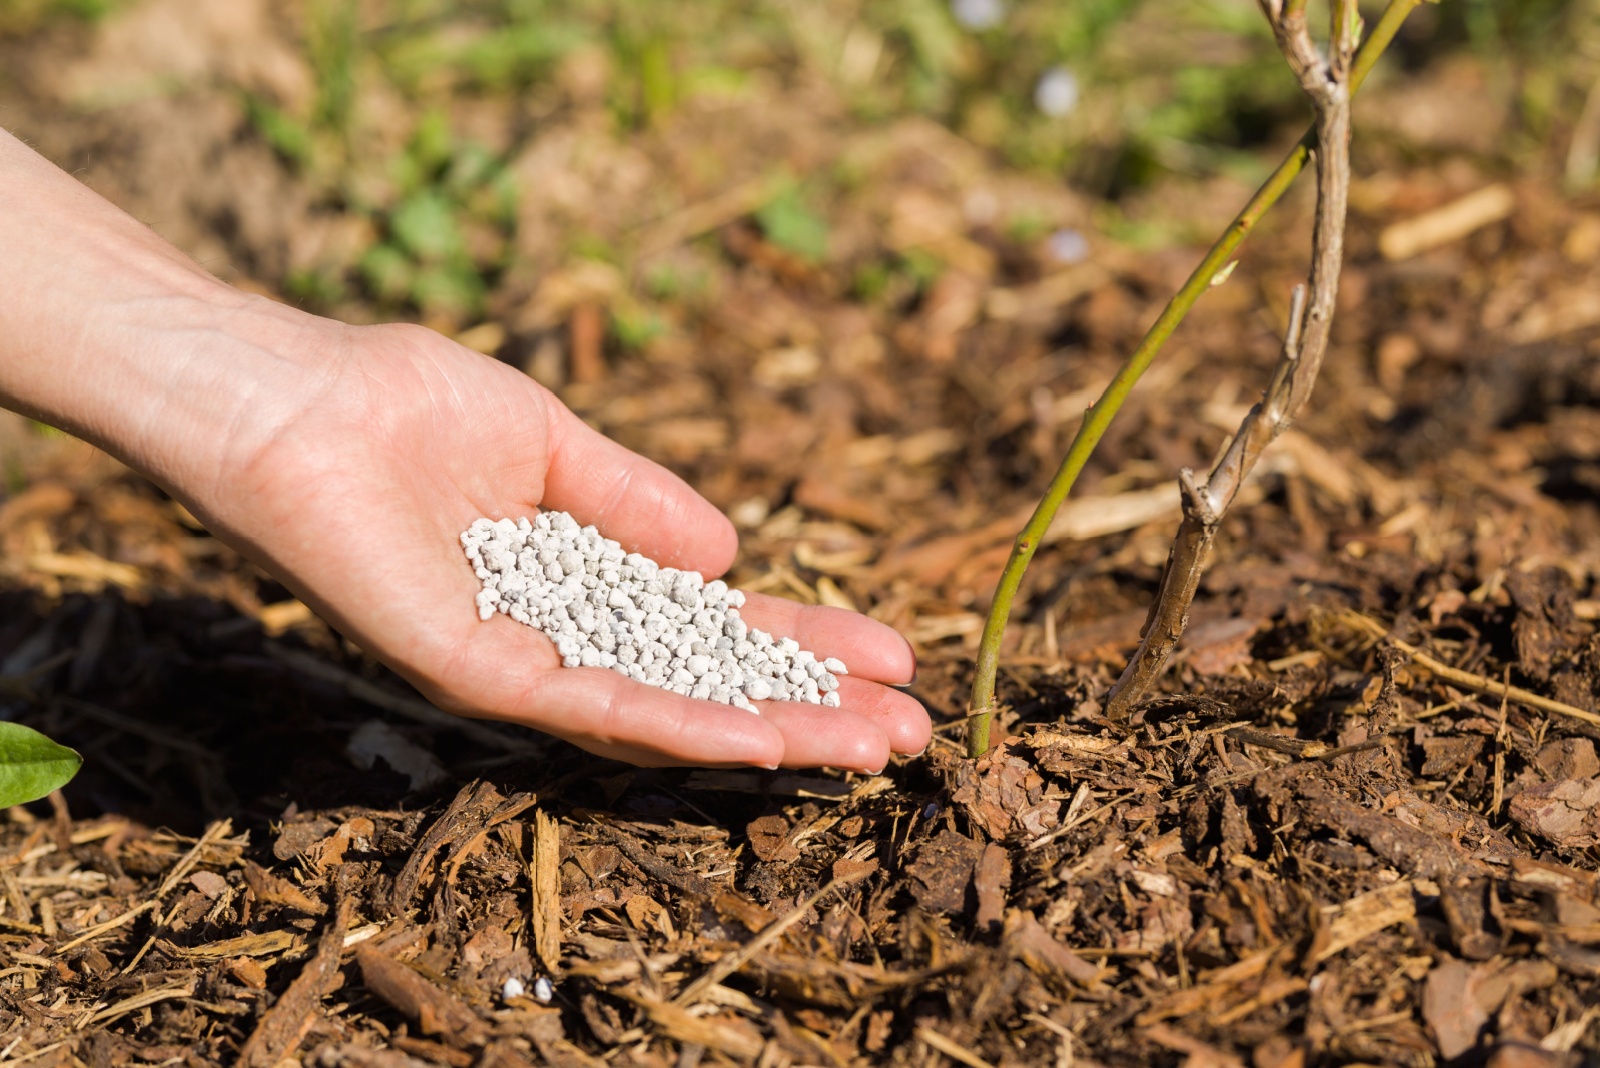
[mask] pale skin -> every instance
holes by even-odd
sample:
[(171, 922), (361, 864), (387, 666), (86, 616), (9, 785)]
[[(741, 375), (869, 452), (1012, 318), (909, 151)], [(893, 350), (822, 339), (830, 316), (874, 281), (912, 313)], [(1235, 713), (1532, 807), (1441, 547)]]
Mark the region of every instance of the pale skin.
[(654, 689), (602, 668), (564, 668), (546, 637), (501, 615), (480, 624), (472, 601), (479, 585), (461, 552), (457, 534), (478, 517), (530, 516), (540, 508), (563, 510), (661, 563), (719, 576), (734, 562), (738, 539), (730, 522), (677, 476), (592, 431), (532, 378), (416, 325), (351, 327), (233, 289), (4, 131), (0, 131), (0, 404), (81, 436), (148, 476), (188, 507), (218, 537), (261, 565), (347, 635), (449, 711), (535, 727), (602, 755), (645, 765), (832, 767), (873, 772), (928, 745), (932, 726), (921, 704), (891, 686), (910, 682), (916, 665), (908, 643), (893, 630), (862, 615), (752, 594), (742, 614), (749, 623), (849, 665), (838, 708), (764, 701), (759, 715)]

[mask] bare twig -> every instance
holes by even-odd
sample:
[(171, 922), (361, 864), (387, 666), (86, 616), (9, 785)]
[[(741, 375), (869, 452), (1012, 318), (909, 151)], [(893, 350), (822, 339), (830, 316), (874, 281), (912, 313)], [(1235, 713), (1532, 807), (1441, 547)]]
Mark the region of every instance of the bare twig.
[(1295, 288), (1281, 359), (1260, 403), (1252, 408), (1202, 486), (1191, 469), (1180, 472), (1183, 517), (1138, 649), (1107, 700), (1107, 716), (1122, 721), (1162, 673), (1184, 629), (1208, 554), (1222, 519), (1267, 445), (1288, 426), (1310, 395), (1326, 351), (1338, 289), (1349, 188), (1350, 66), (1357, 23), (1354, 0), (1330, 0), (1330, 53), (1324, 59), (1311, 39), (1303, 0), (1259, 0), (1279, 46), (1316, 112), (1317, 149), (1315, 153), (1318, 195), (1309, 284)]
[(1340, 622), (1363, 632), (1375, 640), (1386, 640), (1402, 653), (1441, 680), (1477, 692), (1492, 695), (1529, 707), (1576, 719), (1600, 727), (1600, 715), (1479, 674), (1452, 667), (1390, 634), (1378, 623), (1354, 611), (1346, 611), (1337, 618)]
[[(996, 590), (982, 634), (969, 703), (967, 746), (969, 756), (978, 757), (988, 749), (1000, 649), (1013, 603), (1030, 562), (1087, 461), (1134, 386), (1178, 326), (1260, 220), (1292, 184), (1309, 160), (1318, 135), (1314, 127), (1301, 139), (1246, 204), (1173, 297), (1084, 418), (1064, 458), (1030, 519), (1016, 538)], [(1391, 0), (1356, 54), (1349, 78), (1350, 92), (1358, 89), (1409, 14), (1425, 0)]]
[(953, 1040), (929, 1027), (917, 1027), (914, 1032), (917, 1039), (947, 1057), (971, 1068), (994, 1068), (990, 1063)]
[(672, 1004), (685, 1007), (692, 1005), (706, 991), (739, 970), (759, 953), (802, 919), (814, 906), (835, 889), (846, 887), (865, 878), (871, 871), (863, 870), (853, 874), (836, 877), (795, 906), (788, 914), (768, 925), (751, 940), (720, 959), (672, 999)]

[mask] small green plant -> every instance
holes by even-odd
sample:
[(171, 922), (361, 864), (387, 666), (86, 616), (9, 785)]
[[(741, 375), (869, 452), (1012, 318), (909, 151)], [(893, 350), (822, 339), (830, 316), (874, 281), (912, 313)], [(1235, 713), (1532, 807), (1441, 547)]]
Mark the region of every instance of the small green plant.
[(880, 300), (888, 290), (892, 277), (892, 272), (888, 264), (875, 260), (860, 265), (853, 274), (850, 293), (856, 300), (866, 303), (872, 303)]
[(82, 764), (82, 757), (73, 750), (58, 744), (36, 730), (12, 722), (0, 722), (0, 808), (28, 802), (46, 796), (72, 779)]
[(652, 298), (662, 301), (683, 300), (702, 295), (708, 288), (710, 281), (706, 271), (702, 268), (685, 269), (675, 264), (665, 263), (651, 266), (646, 272), (644, 282), (645, 292)]
[(792, 186), (785, 189), (756, 212), (756, 218), (768, 240), (774, 245), (809, 262), (816, 263), (826, 259), (829, 241), (829, 228), (826, 220), (807, 205), (798, 188)]
[(658, 315), (646, 308), (633, 306), (631, 302), (625, 302), (625, 306), (613, 309), (611, 315), (611, 324), (614, 334), (622, 345), (630, 349), (640, 349), (667, 333), (668, 326)]
[(348, 130), (356, 86), (354, 73), (359, 45), (359, 35), (356, 4), (351, 0), (316, 0), (308, 9), (307, 51), (316, 86), (314, 117), (318, 124), (342, 133)]
[[(1017, 536), (999, 581), (980, 641), (970, 699), (967, 727), (968, 756), (975, 759), (987, 752), (994, 710), (1000, 648), (1012, 605), (1031, 559), (1092, 453), (1134, 385), (1175, 330), (1263, 216), (1306, 167), (1318, 140), (1315, 125), (1264, 183), (1206, 255), (1088, 411), (1061, 464), (1030, 519)], [(1424, 0), (1391, 0), (1355, 56), (1348, 78), (1348, 92), (1355, 93), (1408, 14)], [(1291, 10), (1303, 16), (1306, 0), (1290, 0)], [(1354, 13), (1347, 0), (1337, 9)], [(1263, 10), (1275, 11), (1263, 0)]]
[(253, 126), (277, 153), (298, 166), (305, 167), (311, 164), (315, 147), (313, 131), (309, 125), (264, 99), (245, 93), (244, 101), (247, 113)]
[(548, 73), (552, 64), (585, 39), (584, 29), (576, 24), (543, 18), (524, 22), (508, 15), (496, 25), (477, 25), (462, 34), (462, 23), (443, 20), (422, 20), (409, 26), (403, 19), (379, 46), (384, 69), (395, 85), (410, 93), (426, 90), (436, 93), (449, 88), (491, 92), (522, 91)]
[(384, 240), (365, 251), (358, 268), (371, 294), (389, 304), (412, 304), (427, 313), (440, 313), (464, 319), (477, 315), (489, 289), (490, 277), (503, 268), (510, 251), (508, 236), (514, 224), (514, 187), (502, 161), (477, 145), (456, 142), (441, 114), (433, 111), (420, 121), (405, 154), (394, 163), (394, 176), (402, 194), (392, 208), (376, 215)]

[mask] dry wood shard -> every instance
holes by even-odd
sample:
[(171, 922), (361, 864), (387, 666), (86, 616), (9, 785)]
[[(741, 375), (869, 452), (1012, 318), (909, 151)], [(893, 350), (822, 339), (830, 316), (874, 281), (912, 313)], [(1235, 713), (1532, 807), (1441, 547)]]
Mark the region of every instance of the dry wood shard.
[(1356, 19), (1352, 0), (1330, 0), (1330, 43), (1325, 59), (1310, 36), (1305, 3), (1266, 3), (1262, 5), (1280, 49), (1315, 109), (1317, 198), (1311, 266), (1306, 284), (1295, 289), (1281, 357), (1261, 402), (1252, 408), (1202, 484), (1188, 468), (1179, 473), (1183, 516), (1137, 650), (1106, 701), (1107, 716), (1123, 722), (1163, 672), (1184, 630), (1219, 526), (1266, 447), (1286, 429), (1309, 398), (1327, 350), (1341, 273), (1350, 176), (1350, 67), (1355, 45)]
[(437, 1036), (457, 1047), (481, 1047), (488, 1041), (488, 1027), (471, 1009), (412, 969), (374, 948), (364, 945), (357, 950), (356, 958), (365, 986), (375, 994), (414, 1022), (424, 1035)]
[(533, 853), (529, 863), (529, 874), (531, 886), (530, 916), (536, 953), (546, 969), (553, 973), (560, 969), (561, 959), (560, 848), (560, 832), (558, 823), (541, 808), (534, 813), (532, 844)]
[(352, 910), (351, 902), (346, 900), (340, 904), (334, 919), (324, 928), (316, 952), (282, 996), (263, 1017), (241, 1051), (239, 1062), (241, 1068), (274, 1068), (280, 1061), (294, 1053), (316, 1020), (322, 998), (337, 988), (340, 980), (339, 965), (345, 933)]

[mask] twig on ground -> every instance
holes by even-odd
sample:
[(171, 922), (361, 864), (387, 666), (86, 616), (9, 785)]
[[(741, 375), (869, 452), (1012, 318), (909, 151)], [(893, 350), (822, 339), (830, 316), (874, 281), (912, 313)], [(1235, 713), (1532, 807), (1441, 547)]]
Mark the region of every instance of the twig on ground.
[(52, 955), (58, 956), (85, 943), (123, 926), (147, 912), (159, 908), (160, 900), (149, 900), (111, 919), (86, 930), (76, 937), (53, 950)]
[(946, 1036), (928, 1027), (916, 1027), (914, 1034), (917, 1039), (947, 1057), (971, 1068), (993, 1068), (990, 1063)]
[(262, 1016), (241, 1050), (238, 1062), (241, 1068), (270, 1068), (293, 1055), (320, 1016), (319, 1007), (323, 998), (337, 988), (340, 978), (340, 956), (353, 909), (353, 900), (346, 896), (341, 878), (338, 908), (321, 934), (316, 952), (284, 992)]
[[(1035, 511), (1017, 537), (998, 584), (980, 642), (967, 719), (968, 754), (974, 758), (987, 751), (1001, 645), (1012, 606), (1029, 563), (1087, 461), (1133, 387), (1179, 325), (1258, 222), (1292, 184), (1307, 163), (1317, 138), (1315, 127), (1306, 134), (1255, 193), (1174, 296), (1084, 418), (1062, 462)], [(1350, 71), (1349, 92), (1355, 93), (1411, 11), (1425, 0), (1391, 0), (1365, 39)]]
[(1310, 37), (1304, 1), (1260, 0), (1279, 46), (1316, 111), (1316, 168), (1318, 192), (1311, 267), (1307, 286), (1295, 287), (1281, 359), (1260, 403), (1252, 408), (1202, 486), (1189, 468), (1180, 473), (1184, 515), (1138, 649), (1107, 699), (1106, 715), (1121, 722), (1161, 675), (1187, 623), (1188, 615), (1219, 525), (1265, 448), (1289, 425), (1311, 393), (1327, 347), (1337, 297), (1349, 187), (1350, 65), (1357, 19), (1353, 0), (1330, 0), (1330, 52), (1324, 60)]
[(1383, 747), (1396, 735), (1386, 733), (1377, 735), (1361, 742), (1343, 746), (1330, 746), (1323, 742), (1276, 735), (1247, 727), (1233, 727), (1226, 732), (1227, 736), (1244, 743), (1286, 754), (1301, 760), (1316, 760), (1329, 761), (1339, 757)]
[(96, 1025), (104, 1025), (129, 1013), (144, 1009), (163, 1001), (177, 998), (192, 997), (199, 983), (199, 976), (190, 976), (171, 985), (142, 992), (101, 1010), (91, 1013), (80, 1020), (76, 1026), (77, 1030)]
[(1480, 693), (1496, 696), (1522, 705), (1600, 726), (1600, 715), (1484, 676), (1449, 666), (1409, 644), (1392, 636), (1377, 622), (1361, 614), (1352, 611), (1342, 613), (1337, 617), (1340, 622), (1377, 640), (1386, 640), (1398, 650), (1441, 680)]
[(834, 878), (801, 902), (786, 915), (767, 926), (750, 941), (720, 959), (674, 998), (672, 1004), (685, 1007), (693, 1004), (703, 993), (740, 969), (754, 957), (802, 919), (817, 904), (832, 891), (848, 886), (866, 877), (870, 872), (864, 870), (856, 874)]

